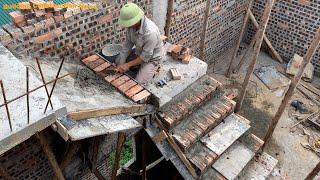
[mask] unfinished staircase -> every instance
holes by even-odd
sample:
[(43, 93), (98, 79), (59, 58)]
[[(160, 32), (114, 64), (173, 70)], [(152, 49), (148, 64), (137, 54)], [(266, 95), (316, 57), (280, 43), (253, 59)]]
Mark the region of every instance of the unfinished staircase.
[[(250, 125), (250, 121), (243, 117), (233, 113), (236, 102), (221, 94), (221, 84), (209, 76), (205, 75), (177, 96), (170, 102), (161, 108), (159, 115), (162, 122), (166, 129), (165, 130), (170, 134), (185, 156), (191, 163), (197, 174), (200, 179), (235, 179), (240, 178), (245, 179), (254, 177), (256, 170), (252, 170), (253, 167), (258, 167), (254, 158), (259, 159), (257, 154), (264, 142), (253, 134), (249, 133)], [(169, 157), (185, 179), (197, 179), (183, 170), (177, 161), (176, 156)], [(163, 154), (169, 154), (166, 149), (160, 146), (165, 146), (165, 141), (161, 142), (155, 142)], [(270, 171), (264, 170), (265, 174), (257, 179), (262, 179), (270, 174), (276, 163), (271, 164), (269, 167)], [(149, 134), (152, 134), (149, 129)], [(268, 155), (264, 154), (264, 157)]]

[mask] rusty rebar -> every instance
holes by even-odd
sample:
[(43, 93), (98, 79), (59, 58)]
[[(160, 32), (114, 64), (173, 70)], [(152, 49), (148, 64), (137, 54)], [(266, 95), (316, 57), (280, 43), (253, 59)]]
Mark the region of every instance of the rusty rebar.
[(5, 108), (6, 106), (6, 111), (9, 122), (9, 124), (11, 132), (12, 132), (13, 128), (12, 130), (12, 125), (10, 115), (8, 106), (6, 97), (5, 92), (4, 86), (2, 81), (0, 79), (1, 90), (2, 88), (2, 93), (4, 101), (5, 104), (6, 102)]
[[(45, 80), (41, 67), (40, 63), (38, 58), (36, 58), (37, 65), (40, 73), (43, 84), (46, 84)], [(45, 85), (44, 87), (47, 95), (49, 99), (49, 92), (47, 86)], [(53, 109), (53, 105), (51, 100), (49, 101), (51, 108), (52, 109)]]
[[(48, 100), (45, 107), (44, 113), (46, 113), (47, 108), (51, 99), (53, 92), (57, 81), (58, 80), (54, 81), (54, 83), (48, 98)], [(59, 77), (60, 72), (62, 68), (65, 58), (63, 58), (59, 67), (58, 71), (56, 75), (56, 80), (58, 76)]]
[(0, 108), (19, 99), (27, 95), (28, 94), (29, 94), (45, 86), (46, 85), (50, 84), (58, 80), (70, 75), (74, 75), (77, 73), (69, 73), (64, 75), (63, 75), (57, 78), (50, 81), (45, 84), (38, 87), (29, 91), (29, 92), (23, 94), (15, 98), (8, 101), (7, 102), (0, 105)]
[[(27, 122), (29, 125), (30, 121), (30, 114), (29, 99), (29, 94), (27, 94)], [(30, 91), (29, 90), (29, 69), (30, 68), (26, 67), (26, 92)]]

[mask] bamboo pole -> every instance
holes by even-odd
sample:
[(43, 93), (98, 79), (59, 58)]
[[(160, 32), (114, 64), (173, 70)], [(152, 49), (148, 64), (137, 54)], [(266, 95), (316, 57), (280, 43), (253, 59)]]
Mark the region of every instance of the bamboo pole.
[(265, 143), (262, 148), (264, 148), (267, 143), (270, 139), (272, 134), (273, 133), (276, 126), (284, 111), (286, 106), (290, 100), (301, 78), (308, 63), (310, 63), (312, 57), (316, 51), (318, 45), (320, 40), (320, 29), (319, 27), (309, 47), (305, 56), (304, 57), (297, 74), (294, 77), (294, 78), (291, 83), (276, 113), (272, 120), (267, 132), (267, 133), (264, 139)]
[(207, 0), (206, 3), (205, 15), (204, 18), (202, 31), (200, 45), (199, 50), (200, 48), (200, 54), (199, 56), (201, 60), (204, 60), (205, 52), (204, 54), (205, 48), (205, 42), (207, 29), (208, 25), (208, 21), (210, 12), (211, 0)]
[(256, 42), (254, 47), (254, 51), (252, 56), (252, 60), (249, 66), (244, 80), (243, 87), (240, 93), (238, 102), (237, 103), (235, 110), (235, 112), (239, 112), (241, 108), (246, 92), (250, 79), (253, 73), (254, 69), (260, 50), (263, 39), (263, 36), (265, 32), (270, 15), (272, 7), (273, 7), (274, 0), (269, 0), (266, 5), (266, 7), (263, 13), (262, 19), (261, 22), (261, 26), (259, 30), (258, 29), (257, 34), (258, 32)]
[(112, 171), (112, 175), (111, 179), (114, 180), (116, 180), (117, 176), (117, 171), (119, 168), (119, 164), (121, 153), (121, 151), (123, 147), (125, 140), (125, 133), (123, 132), (119, 132), (118, 134), (118, 138), (117, 142), (115, 158), (113, 165)]
[(241, 41), (246, 28), (247, 23), (249, 18), (249, 14), (253, 1), (254, 0), (250, 0), (250, 1), (247, 8), (245, 16), (243, 22), (242, 26), (236, 46), (234, 49), (231, 61), (230, 61), (226, 74), (227, 77), (230, 77), (231, 72), (232, 68), (232, 65), (237, 55), (237, 51), (238, 52)]
[(313, 180), (315, 176), (319, 173), (320, 169), (320, 161), (316, 166), (308, 175), (305, 179), (306, 180)]

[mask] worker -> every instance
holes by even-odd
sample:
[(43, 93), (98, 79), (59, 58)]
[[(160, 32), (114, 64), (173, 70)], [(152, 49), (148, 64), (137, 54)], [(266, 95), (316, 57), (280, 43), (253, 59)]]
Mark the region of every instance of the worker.
[[(117, 67), (116, 70), (121, 73), (128, 71), (132, 67), (140, 66), (139, 70), (135, 78), (138, 83), (144, 84), (148, 84), (153, 78), (159, 67), (162, 60), (164, 56), (164, 44), (161, 39), (160, 32), (156, 24), (145, 16), (143, 10), (137, 5), (133, 3), (128, 3), (121, 8), (120, 12), (120, 16), (118, 22), (120, 26), (127, 28), (126, 35), (126, 39), (123, 45), (122, 51), (116, 60)], [(132, 58), (132, 54), (135, 56)], [(134, 45), (136, 47), (133, 49)]]

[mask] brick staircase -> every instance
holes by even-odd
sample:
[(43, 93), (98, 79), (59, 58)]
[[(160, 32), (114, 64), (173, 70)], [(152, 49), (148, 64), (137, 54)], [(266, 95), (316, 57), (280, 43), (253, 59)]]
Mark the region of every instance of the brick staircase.
[[(233, 113), (234, 109), (236, 103), (222, 94), (220, 90), (221, 84), (209, 76), (206, 75), (190, 86), (166, 105), (160, 109), (160, 116), (163, 123), (181, 149), (184, 154), (191, 163), (195, 169), (200, 178), (205, 179), (237, 179), (242, 172), (247, 171), (253, 174), (249, 177), (255, 176), (254, 170), (249, 167), (254, 167), (254, 157), (259, 159), (256, 155), (264, 143), (261, 139), (249, 132), (250, 126), (250, 121), (239, 115)], [(193, 176), (188, 176), (180, 172), (187, 180)], [(269, 169), (273, 169), (276, 163), (271, 164)], [(246, 179), (244, 175), (241, 176)]]

